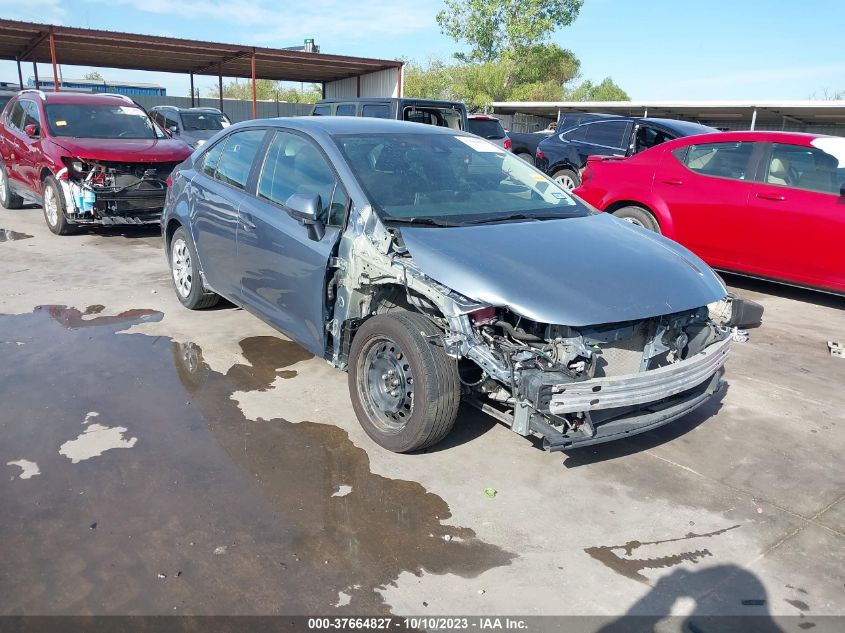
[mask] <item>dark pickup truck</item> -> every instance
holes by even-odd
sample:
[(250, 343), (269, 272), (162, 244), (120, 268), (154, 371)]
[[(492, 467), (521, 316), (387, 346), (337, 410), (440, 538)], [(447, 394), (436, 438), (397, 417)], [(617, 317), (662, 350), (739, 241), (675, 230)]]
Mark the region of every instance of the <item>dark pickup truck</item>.
[(527, 162), (533, 165), (537, 147), (541, 141), (547, 139), (550, 135), (554, 133), (554, 130), (543, 130), (538, 132), (526, 133), (521, 133), (510, 131), (506, 132), (511, 140), (511, 152), (515, 154)]

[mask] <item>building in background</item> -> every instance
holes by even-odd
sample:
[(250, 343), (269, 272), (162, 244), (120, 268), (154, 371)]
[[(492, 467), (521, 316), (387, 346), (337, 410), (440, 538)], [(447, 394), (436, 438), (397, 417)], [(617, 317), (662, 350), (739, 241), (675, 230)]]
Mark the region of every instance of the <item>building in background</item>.
[[(126, 95), (131, 97), (140, 96), (166, 96), (166, 88), (156, 84), (101, 80), (93, 79), (72, 79), (60, 78), (60, 89), (75, 91), (82, 91), (96, 93), (113, 93)], [(37, 87), (44, 90), (50, 90), (54, 88), (53, 78), (39, 78)], [(30, 88), (36, 88), (35, 77), (29, 77), (27, 84)]]

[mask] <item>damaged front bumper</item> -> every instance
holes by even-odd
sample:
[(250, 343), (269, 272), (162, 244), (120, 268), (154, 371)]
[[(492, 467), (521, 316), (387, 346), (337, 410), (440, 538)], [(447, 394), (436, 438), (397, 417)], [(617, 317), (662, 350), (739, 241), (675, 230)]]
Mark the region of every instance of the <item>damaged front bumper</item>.
[[(523, 434), (536, 433), (542, 436), (546, 450), (562, 450), (604, 442), (648, 431), (680, 418), (698, 407), (723, 387), (723, 368), (730, 350), (731, 339), (727, 338), (713, 344), (693, 357), (671, 365), (634, 374), (598, 378), (560, 384), (553, 379), (536, 381), (527, 386), (529, 399), (518, 407), (514, 417), (514, 430)], [(558, 430), (553, 423), (556, 417), (575, 414), (583, 421), (574, 432)]]

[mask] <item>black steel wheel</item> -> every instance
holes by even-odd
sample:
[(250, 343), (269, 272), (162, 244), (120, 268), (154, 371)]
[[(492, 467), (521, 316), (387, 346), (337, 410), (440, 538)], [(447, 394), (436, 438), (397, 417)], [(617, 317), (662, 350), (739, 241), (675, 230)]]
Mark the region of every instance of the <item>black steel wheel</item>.
[(443, 333), (427, 318), (414, 312), (396, 311), (371, 318), (360, 328), (352, 342), (349, 366), (349, 387), (354, 410), (364, 430), (380, 445), (395, 452), (408, 452), (436, 444), (448, 434), (454, 423), (460, 400), (460, 390), (456, 363), (435, 340)]

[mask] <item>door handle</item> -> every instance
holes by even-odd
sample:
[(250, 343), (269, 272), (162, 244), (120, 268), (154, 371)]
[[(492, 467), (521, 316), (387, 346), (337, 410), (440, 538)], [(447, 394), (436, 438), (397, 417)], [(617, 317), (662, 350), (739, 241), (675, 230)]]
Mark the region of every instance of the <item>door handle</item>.
[(249, 214), (239, 213), (239, 219), (242, 226), (245, 230), (251, 230), (249, 231), (255, 230), (256, 226), (254, 222), (253, 223), (252, 218)]
[(785, 196), (781, 194), (769, 193), (757, 193), (756, 197), (760, 199), (776, 201), (784, 201), (786, 200)]
[(664, 179), (660, 182), (663, 182), (665, 184), (677, 186), (678, 185), (682, 185), (684, 181), (677, 179)]

